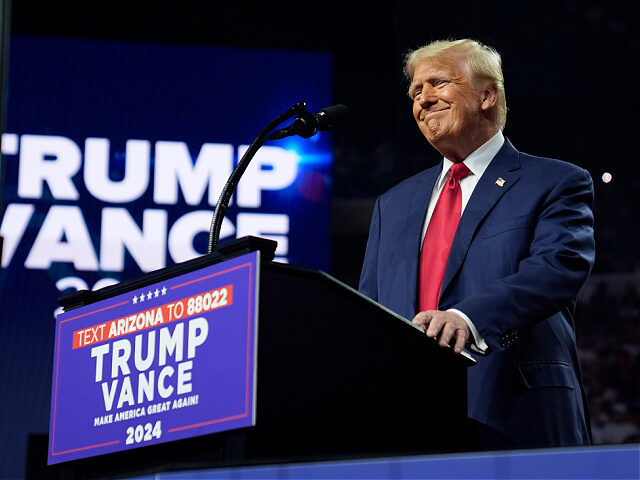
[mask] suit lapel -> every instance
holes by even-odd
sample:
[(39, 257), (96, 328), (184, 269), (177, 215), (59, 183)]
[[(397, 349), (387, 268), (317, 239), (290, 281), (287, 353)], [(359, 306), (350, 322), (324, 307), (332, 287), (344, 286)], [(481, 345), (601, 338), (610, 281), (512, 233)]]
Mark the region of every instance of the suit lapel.
[[(499, 200), (520, 178), (519, 170), (520, 165), (518, 152), (506, 138), (504, 145), (492, 160), (480, 179), (471, 196), (462, 216), (455, 235), (449, 255), (442, 286), (440, 298), (444, 298), (445, 291), (460, 268), (467, 253), (474, 235), (480, 223)], [(499, 183), (498, 178), (505, 181)], [(503, 187), (497, 184), (503, 182)]]

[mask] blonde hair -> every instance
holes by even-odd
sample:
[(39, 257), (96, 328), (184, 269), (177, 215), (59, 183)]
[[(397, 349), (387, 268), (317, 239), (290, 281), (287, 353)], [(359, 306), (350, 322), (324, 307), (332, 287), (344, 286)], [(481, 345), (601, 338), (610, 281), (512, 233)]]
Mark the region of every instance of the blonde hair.
[(505, 127), (507, 110), (505, 93), (504, 80), (500, 55), (496, 50), (477, 41), (469, 39), (462, 39), (458, 40), (441, 40), (432, 42), (406, 54), (404, 72), (408, 79), (412, 81), (415, 70), (419, 64), (428, 58), (434, 58), (454, 54), (461, 54), (465, 61), (468, 74), (473, 77), (488, 80), (496, 85), (498, 90), (497, 107), (498, 121), (501, 129)]

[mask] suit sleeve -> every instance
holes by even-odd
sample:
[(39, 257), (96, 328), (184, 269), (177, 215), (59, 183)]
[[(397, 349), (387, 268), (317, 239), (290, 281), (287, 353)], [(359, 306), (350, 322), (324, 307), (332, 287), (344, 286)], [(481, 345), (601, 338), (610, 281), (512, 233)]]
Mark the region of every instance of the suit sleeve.
[(375, 202), (366, 249), (359, 285), (359, 290), (365, 295), (374, 300), (378, 301), (378, 282), (377, 278), (378, 266), (378, 255), (380, 232), (380, 197)]
[(587, 277), (593, 265), (595, 255), (592, 206), (593, 202), (593, 183), (589, 174), (585, 170), (576, 168), (561, 178), (543, 201), (535, 226), (528, 256), (520, 260), (515, 273), (493, 282), (451, 307), (463, 312), (471, 318), (493, 352), (505, 348), (502, 339), (547, 318), (571, 304)]

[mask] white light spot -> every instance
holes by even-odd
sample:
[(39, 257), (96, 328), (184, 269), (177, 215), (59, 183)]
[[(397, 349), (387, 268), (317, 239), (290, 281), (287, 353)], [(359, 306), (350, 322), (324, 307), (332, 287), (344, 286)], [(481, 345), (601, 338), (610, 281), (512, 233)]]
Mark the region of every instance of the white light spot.
[(605, 172), (602, 176), (602, 180), (604, 183), (608, 183), (611, 182), (612, 178), (612, 174), (608, 172)]

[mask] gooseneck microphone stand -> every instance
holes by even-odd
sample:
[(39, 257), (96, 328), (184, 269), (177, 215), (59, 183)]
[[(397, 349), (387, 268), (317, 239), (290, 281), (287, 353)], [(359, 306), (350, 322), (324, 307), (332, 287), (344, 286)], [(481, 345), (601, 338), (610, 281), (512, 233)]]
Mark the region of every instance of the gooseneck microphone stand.
[[(269, 139), (278, 139), (293, 135), (299, 135), (308, 139), (320, 130), (327, 130), (344, 121), (347, 113), (347, 108), (343, 105), (337, 105), (322, 110), (314, 115), (307, 111), (305, 102), (299, 102), (294, 105), (271, 121), (252, 142), (228, 179), (220, 196), (211, 222), (208, 246), (208, 255), (217, 252), (222, 223), (231, 197), (248, 165), (261, 146)], [(277, 126), (294, 115), (298, 116), (291, 125), (271, 133)]]

